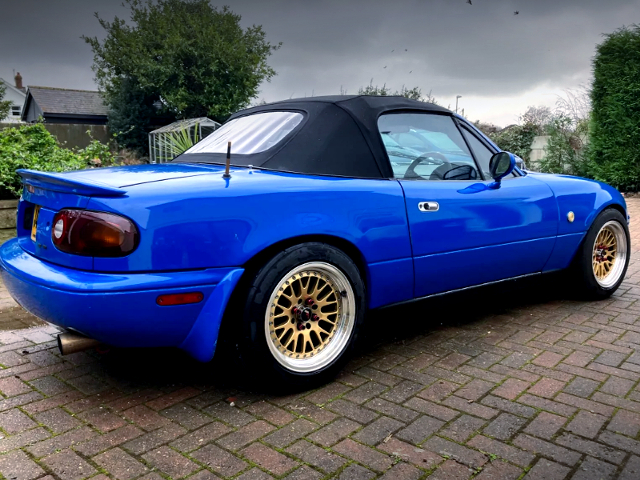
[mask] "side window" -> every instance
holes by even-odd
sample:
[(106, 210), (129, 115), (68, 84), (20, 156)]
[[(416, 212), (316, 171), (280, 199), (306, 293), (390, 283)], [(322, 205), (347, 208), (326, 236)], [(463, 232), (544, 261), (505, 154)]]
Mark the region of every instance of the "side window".
[[(491, 177), (489, 166), (491, 158), (494, 154), (494, 152), (482, 142), (478, 139), (476, 135), (471, 132), (466, 128), (463, 125), (461, 129), (483, 173), (485, 179), (489, 180)], [(511, 178), (515, 177), (514, 172), (505, 178)]]
[(392, 113), (382, 115), (378, 121), (378, 127), (393, 170), (394, 178), (412, 180), (473, 180), (481, 178), (476, 164), (452, 118), (448, 116), (424, 113)]

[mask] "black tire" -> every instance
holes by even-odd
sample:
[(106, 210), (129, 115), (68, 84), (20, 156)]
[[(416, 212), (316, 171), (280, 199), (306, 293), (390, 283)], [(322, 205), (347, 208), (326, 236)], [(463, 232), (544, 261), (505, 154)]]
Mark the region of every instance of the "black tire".
[[(618, 210), (610, 208), (605, 210), (596, 217), (576, 254), (571, 271), (571, 279), (574, 283), (575, 293), (582, 298), (592, 300), (599, 300), (608, 298), (616, 291), (624, 279), (629, 262), (630, 254), (630, 237), (626, 219)], [(623, 252), (615, 257), (615, 262), (624, 261), (622, 268), (616, 267), (616, 274), (607, 281), (611, 284), (603, 284), (603, 280), (598, 281), (594, 272), (593, 259), (595, 241), (600, 231), (606, 225), (620, 229), (621, 240), (626, 240)]]
[[(279, 253), (261, 267), (253, 276), (248, 278), (245, 288), (246, 296), (239, 305), (243, 305), (239, 332), (238, 351), (243, 369), (268, 386), (286, 387), (292, 389), (309, 388), (325, 383), (333, 378), (345, 364), (354, 348), (365, 315), (366, 305), (365, 285), (357, 267), (350, 257), (340, 250), (327, 244), (314, 242), (293, 246)], [(292, 355), (281, 345), (274, 347), (279, 341), (267, 334), (268, 325), (267, 316), (278, 310), (272, 310), (271, 298), (286, 279), (288, 274), (303, 266), (318, 264), (326, 264), (336, 268), (350, 284), (354, 302), (349, 301), (349, 305), (355, 305), (355, 311), (349, 309), (353, 314), (353, 325), (348, 335), (330, 337), (331, 341), (341, 337), (340, 346), (346, 337), (346, 342), (335, 357), (328, 363), (313, 371), (294, 371), (281, 363), (290, 361), (284, 354)], [(292, 336), (305, 334), (288, 325), (297, 321), (295, 315), (287, 313), (291, 317), (285, 327), (292, 330)], [(316, 354), (315, 361), (321, 357), (322, 350)], [(345, 302), (341, 296), (336, 302)], [(313, 328), (308, 321), (307, 328)], [(318, 286), (321, 280), (315, 280)], [(306, 341), (303, 348), (307, 348)]]

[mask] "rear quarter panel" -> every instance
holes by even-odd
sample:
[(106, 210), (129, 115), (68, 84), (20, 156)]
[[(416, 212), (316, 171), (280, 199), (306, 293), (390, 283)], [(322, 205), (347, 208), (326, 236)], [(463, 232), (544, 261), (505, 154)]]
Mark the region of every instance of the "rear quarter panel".
[(408, 299), (413, 289), (413, 268), (404, 199), (400, 185), (396, 181), (310, 176), (241, 169), (236, 169), (228, 181), (216, 174), (137, 185), (129, 188), (127, 196), (114, 198), (92, 198), (86, 208), (120, 213), (132, 219), (140, 230), (140, 245), (132, 255), (118, 259), (94, 258), (94, 271), (169, 271), (245, 265), (249, 260), (264, 249), (284, 240), (310, 235), (326, 235), (348, 241), (361, 252), (367, 271), (371, 307)]

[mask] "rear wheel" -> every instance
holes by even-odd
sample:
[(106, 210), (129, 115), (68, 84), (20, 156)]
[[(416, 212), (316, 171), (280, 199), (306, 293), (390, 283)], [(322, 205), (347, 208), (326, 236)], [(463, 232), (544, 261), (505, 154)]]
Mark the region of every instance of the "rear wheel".
[(293, 386), (307, 387), (325, 382), (335, 375), (344, 364), (354, 344), (364, 316), (365, 304), (364, 284), (357, 267), (351, 259), (340, 250), (322, 243), (307, 243), (287, 249), (275, 256), (257, 272), (248, 291), (243, 314), (242, 337), (240, 352), (245, 364), (271, 380)]
[(594, 221), (586, 236), (576, 259), (574, 272), (579, 293), (588, 298), (595, 299), (607, 298), (614, 293), (623, 281), (629, 263), (630, 251), (630, 240), (628, 228), (623, 215), (618, 210), (606, 209)]

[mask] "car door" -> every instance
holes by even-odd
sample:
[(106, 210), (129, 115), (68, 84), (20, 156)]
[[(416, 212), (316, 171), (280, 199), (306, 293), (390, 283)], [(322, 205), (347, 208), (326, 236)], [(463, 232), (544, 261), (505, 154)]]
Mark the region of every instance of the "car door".
[[(400, 113), (386, 113), (379, 118), (378, 125), (381, 134), (391, 136), (403, 149), (404, 156), (389, 155), (394, 175), (404, 190), (412, 247), (415, 280), (414, 295), (420, 297), (541, 271), (554, 246), (558, 223), (557, 206), (551, 188), (530, 176), (515, 174), (504, 180), (498, 189), (488, 188), (494, 179), (488, 178), (488, 164), (493, 150), (469, 129), (459, 126), (450, 115), (427, 113)], [(405, 158), (410, 147), (402, 145), (403, 134), (408, 131), (424, 136), (429, 144), (436, 145), (437, 151), (425, 152), (414, 150), (413, 159)]]

